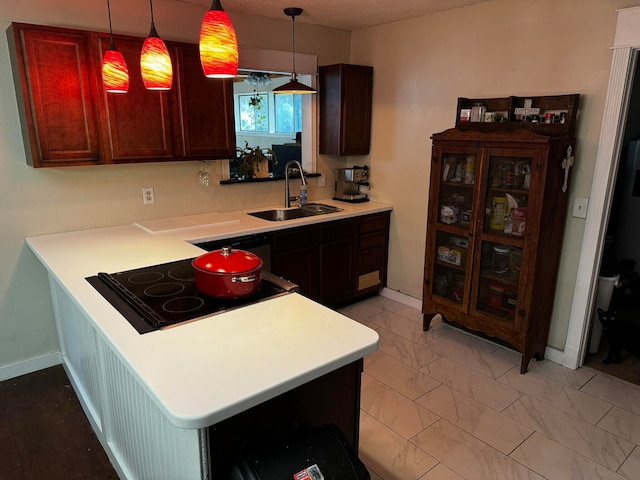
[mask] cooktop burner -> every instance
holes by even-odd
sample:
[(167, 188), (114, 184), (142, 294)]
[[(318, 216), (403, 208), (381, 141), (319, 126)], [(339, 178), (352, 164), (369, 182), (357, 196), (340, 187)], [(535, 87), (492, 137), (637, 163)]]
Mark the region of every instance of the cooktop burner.
[(110, 274), (102, 273), (87, 278), (88, 282), (102, 294), (130, 323), (141, 334), (189, 321), (195, 320), (279, 296), (296, 290), (298, 286), (265, 271), (261, 271), (262, 281), (259, 291), (248, 297), (232, 300), (219, 299), (205, 295), (195, 287), (195, 271), (191, 263), (193, 259), (187, 259), (168, 263)]

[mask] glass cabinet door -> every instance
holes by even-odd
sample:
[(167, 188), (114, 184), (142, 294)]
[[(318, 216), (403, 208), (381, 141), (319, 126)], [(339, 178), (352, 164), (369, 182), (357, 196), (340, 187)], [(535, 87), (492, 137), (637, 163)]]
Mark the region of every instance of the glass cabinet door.
[[(438, 187), (435, 196), (431, 196), (430, 203), (435, 208), (431, 215), (434, 228), (429, 232), (431, 258), (426, 259), (430, 269), (431, 284), (429, 292), (432, 299), (439, 302), (457, 305), (461, 311), (468, 311), (469, 303), (468, 295), (473, 261), (473, 249), (471, 234), (474, 210), (478, 161), (476, 149), (468, 149), (438, 151), (438, 160), (439, 170), (433, 173), (437, 175)], [(435, 175), (431, 181), (436, 180)]]
[(475, 310), (511, 321), (515, 320), (518, 300), (524, 240), (526, 225), (533, 158), (526, 156), (494, 155), (489, 154), (487, 158), (486, 179), (486, 192), (484, 200), (484, 219), (479, 243), (480, 263), (476, 278)]
[(438, 209), (439, 214), (438, 222), (450, 225), (452, 224), (464, 226), (468, 226), (471, 220), (476, 170), (477, 158), (476, 154), (453, 154), (445, 153), (442, 160), (441, 181), (439, 190)]
[(469, 239), (465, 237), (441, 231), (436, 231), (436, 245), (434, 265), (433, 286), (433, 295), (450, 300), (458, 304), (462, 304), (464, 299), (464, 294), (467, 264), (469, 248)]

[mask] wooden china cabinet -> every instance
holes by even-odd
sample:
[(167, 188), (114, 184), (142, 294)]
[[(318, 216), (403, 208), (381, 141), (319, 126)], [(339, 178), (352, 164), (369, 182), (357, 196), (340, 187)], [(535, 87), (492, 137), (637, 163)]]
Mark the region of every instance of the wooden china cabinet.
[(512, 347), (522, 353), (521, 373), (526, 373), (531, 357), (543, 360), (555, 295), (556, 281), (568, 201), (568, 171), (573, 162), (575, 142), (571, 135), (553, 135), (536, 133), (535, 128), (519, 128), (515, 121), (496, 125), (479, 124), (477, 129), (472, 125), (450, 129), (433, 135), (433, 140), (423, 294), (424, 331), (428, 329), (432, 318), (440, 313), (445, 321)]

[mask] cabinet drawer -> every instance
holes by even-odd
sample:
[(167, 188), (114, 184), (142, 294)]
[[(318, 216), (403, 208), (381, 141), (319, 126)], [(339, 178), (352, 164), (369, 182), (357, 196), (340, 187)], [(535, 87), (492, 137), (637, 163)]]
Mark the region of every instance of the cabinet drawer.
[(368, 233), (376, 231), (383, 231), (387, 230), (388, 226), (388, 220), (389, 216), (388, 212), (383, 214), (379, 214), (362, 217), (360, 221), (360, 225), (359, 230), (360, 234)]
[(312, 226), (293, 229), (276, 233), (273, 237), (273, 252), (279, 252), (308, 247), (318, 243), (318, 240), (320, 236), (320, 226)]
[(357, 223), (355, 220), (349, 219), (350, 220), (335, 221), (327, 223), (322, 226), (321, 241), (323, 243), (354, 238), (356, 233)]
[(386, 244), (386, 231), (381, 231), (360, 236), (359, 246), (360, 250), (366, 250), (377, 247), (384, 247)]
[(369, 272), (378, 269), (383, 269), (385, 265), (385, 249), (381, 247), (378, 247), (365, 252), (361, 252), (359, 256), (359, 264), (358, 273), (364, 273)]

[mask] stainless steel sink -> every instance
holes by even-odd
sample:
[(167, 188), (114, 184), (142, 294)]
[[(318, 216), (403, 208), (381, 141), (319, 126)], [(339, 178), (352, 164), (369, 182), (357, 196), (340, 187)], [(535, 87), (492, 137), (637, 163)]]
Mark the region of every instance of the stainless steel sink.
[(280, 208), (248, 213), (250, 215), (270, 221), (283, 221), (312, 216), (339, 212), (343, 210), (340, 208), (318, 203), (310, 203), (301, 207), (285, 208)]
[(308, 212), (315, 212), (312, 214), (323, 214), (339, 212), (343, 210), (343, 209), (329, 205), (318, 203), (309, 203), (299, 208)]

